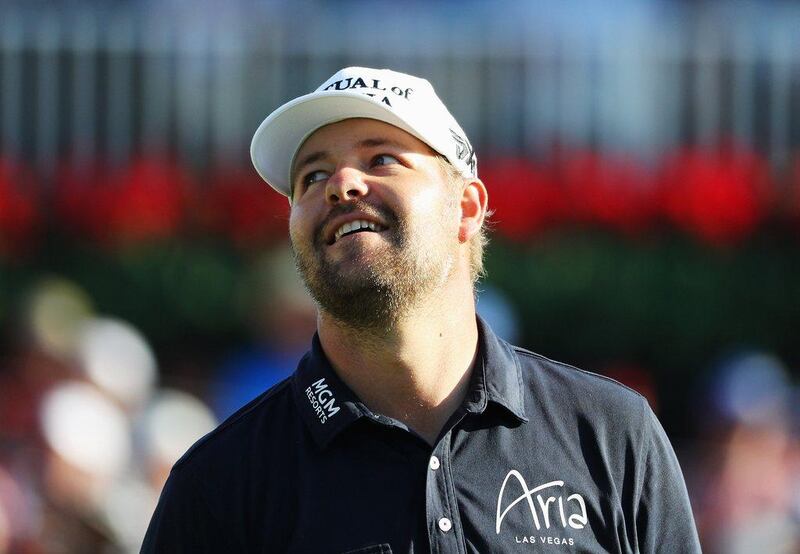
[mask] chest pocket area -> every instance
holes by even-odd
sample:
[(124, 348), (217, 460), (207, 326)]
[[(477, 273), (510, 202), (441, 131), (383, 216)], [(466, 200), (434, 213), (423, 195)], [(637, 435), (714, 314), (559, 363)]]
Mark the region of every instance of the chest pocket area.
[(389, 544), (380, 544), (378, 545), (374, 545), (347, 551), (342, 554), (392, 554), (391, 548)]

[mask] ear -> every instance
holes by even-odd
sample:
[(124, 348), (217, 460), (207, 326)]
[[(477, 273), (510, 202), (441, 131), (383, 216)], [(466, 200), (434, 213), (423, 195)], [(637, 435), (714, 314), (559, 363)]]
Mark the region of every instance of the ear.
[(488, 194), (484, 184), (479, 179), (475, 178), (468, 182), (462, 192), (460, 204), (461, 210), (461, 218), (459, 228), (459, 241), (466, 244), (472, 237), (478, 233), (486, 216), (488, 204)]

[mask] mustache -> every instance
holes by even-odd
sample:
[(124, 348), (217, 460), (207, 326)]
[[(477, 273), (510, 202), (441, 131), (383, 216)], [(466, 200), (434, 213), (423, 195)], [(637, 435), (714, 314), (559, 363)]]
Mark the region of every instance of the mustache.
[(322, 221), (317, 226), (314, 233), (315, 241), (318, 245), (325, 244), (324, 231), (333, 219), (345, 215), (355, 212), (383, 221), (390, 227), (395, 228), (398, 220), (397, 215), (391, 210), (385, 207), (375, 206), (359, 200), (355, 200), (346, 204), (340, 204), (333, 207)]

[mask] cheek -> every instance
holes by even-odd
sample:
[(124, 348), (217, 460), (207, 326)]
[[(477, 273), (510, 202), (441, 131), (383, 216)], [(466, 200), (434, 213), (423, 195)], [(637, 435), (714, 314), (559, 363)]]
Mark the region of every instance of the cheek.
[(449, 230), (454, 229), (458, 226), (460, 218), (460, 213), (457, 202), (451, 195), (440, 189), (432, 187), (427, 187), (411, 198), (408, 206), (410, 213), (414, 214), (416, 219), (429, 225), (431, 221), (437, 222), (439, 228)]
[(293, 208), (290, 213), (289, 222), (289, 232), (292, 243), (296, 244), (303, 241), (307, 240), (309, 232), (308, 229), (309, 225), (307, 223), (309, 219), (302, 208)]
[(423, 216), (442, 218), (449, 218), (449, 214), (452, 202), (449, 199), (440, 188), (428, 186), (420, 189), (413, 195), (408, 198), (408, 209), (411, 213)]
[(440, 191), (433, 187), (425, 187), (418, 191), (410, 200), (410, 209), (417, 213), (421, 213), (431, 211), (434, 206), (441, 203)]

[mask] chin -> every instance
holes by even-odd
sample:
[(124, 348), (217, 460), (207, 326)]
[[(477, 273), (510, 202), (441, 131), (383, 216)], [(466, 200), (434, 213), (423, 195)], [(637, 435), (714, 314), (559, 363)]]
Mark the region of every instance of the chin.
[(333, 272), (345, 274), (353, 272), (361, 272), (373, 270), (377, 265), (385, 264), (385, 260), (395, 255), (383, 248), (365, 247), (353, 244), (333, 252), (327, 252), (323, 254), (324, 262)]

